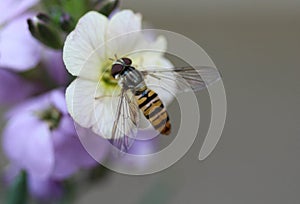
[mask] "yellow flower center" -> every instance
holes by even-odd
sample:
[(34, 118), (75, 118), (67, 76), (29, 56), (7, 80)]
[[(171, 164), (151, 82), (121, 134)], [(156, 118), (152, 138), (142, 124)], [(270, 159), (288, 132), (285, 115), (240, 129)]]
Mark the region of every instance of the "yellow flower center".
[(101, 69), (101, 73), (102, 73), (99, 80), (100, 86), (103, 87), (107, 95), (111, 95), (114, 90), (119, 89), (118, 80), (114, 79), (111, 74), (112, 62), (111, 60), (107, 60), (104, 64)]
[(61, 119), (62, 115), (59, 110), (55, 107), (53, 106), (51, 106), (47, 109), (36, 113), (39, 118), (43, 121), (47, 123), (49, 125), (49, 129), (51, 130), (56, 129), (59, 125), (59, 123)]

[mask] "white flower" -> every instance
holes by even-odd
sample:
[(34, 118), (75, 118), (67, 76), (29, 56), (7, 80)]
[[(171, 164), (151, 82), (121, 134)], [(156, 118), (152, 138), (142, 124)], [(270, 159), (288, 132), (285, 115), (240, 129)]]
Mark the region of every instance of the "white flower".
[[(115, 59), (115, 55), (119, 57), (129, 56), (133, 62), (133, 66), (138, 69), (150, 67), (171, 68), (172, 65), (163, 55), (166, 49), (166, 41), (164, 37), (160, 36), (154, 41), (149, 40), (141, 31), (141, 14), (135, 14), (129, 10), (124, 10), (117, 13), (110, 19), (96, 12), (91, 11), (82, 17), (79, 21), (74, 31), (67, 37), (64, 48), (63, 57), (67, 70), (73, 75), (78, 77), (69, 85), (66, 91), (66, 98), (68, 109), (71, 115), (76, 122), (83, 127), (90, 128), (97, 134), (109, 139), (110, 138), (114, 119), (113, 114), (117, 108), (117, 97), (111, 96), (120, 93), (120, 88), (116, 80), (112, 78), (110, 71), (113, 62), (110, 58)], [(173, 98), (170, 95), (160, 94), (161, 89), (154, 89), (165, 102), (169, 101)], [(146, 49), (154, 50), (157, 52), (139, 52)], [(151, 83), (150, 80), (145, 82)]]

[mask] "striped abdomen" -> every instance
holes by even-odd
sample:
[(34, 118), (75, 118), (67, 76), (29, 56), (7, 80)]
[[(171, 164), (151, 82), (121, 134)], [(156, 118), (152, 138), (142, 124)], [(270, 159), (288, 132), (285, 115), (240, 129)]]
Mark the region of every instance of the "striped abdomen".
[(143, 90), (135, 93), (135, 96), (138, 103), (139, 107), (142, 111), (144, 115), (150, 122), (156, 130), (157, 130), (162, 134), (166, 135), (170, 134), (171, 129), (171, 125), (170, 123), (168, 114), (162, 102), (158, 96), (155, 92), (147, 88)]

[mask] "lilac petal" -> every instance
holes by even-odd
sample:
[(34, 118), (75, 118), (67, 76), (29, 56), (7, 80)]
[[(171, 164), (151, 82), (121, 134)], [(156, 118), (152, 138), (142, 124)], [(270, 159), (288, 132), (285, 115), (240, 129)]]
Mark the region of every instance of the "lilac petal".
[[(155, 150), (157, 146), (158, 142), (157, 143), (157, 138), (152, 138), (154, 139), (144, 140), (135, 140), (131, 147), (130, 148), (128, 152), (129, 154), (140, 155), (144, 155), (151, 154), (156, 151)], [(146, 135), (153, 135), (153, 131), (141, 130), (140, 132), (139, 130), (137, 137), (139, 137), (142, 133), (144, 138), (145, 136)]]
[(49, 100), (49, 95), (47, 94), (40, 96), (33, 99), (28, 100), (19, 104), (9, 111), (7, 112), (6, 117), (7, 119), (11, 118), (20, 114), (20, 112), (28, 112), (41, 111), (47, 109), (51, 104)]
[(36, 85), (27, 81), (26, 81), (14, 73), (4, 69), (0, 69), (0, 103), (3, 104), (11, 104), (16, 103), (25, 99), (37, 92), (39, 89), (39, 87), (35, 86)]
[(150, 139), (152, 140), (135, 140), (133, 144), (129, 150), (128, 153), (136, 155), (145, 155), (153, 153), (154, 148), (155, 150), (155, 146), (156, 144), (155, 139)]
[(108, 154), (109, 154), (111, 145), (109, 141), (100, 136), (97, 135), (89, 129), (81, 127), (81, 126), (75, 123), (75, 127), (80, 141), (85, 149), (96, 161), (100, 162), (107, 158)]
[(36, 175), (40, 177), (47, 177), (51, 172), (53, 168), (54, 162), (54, 158), (53, 147), (51, 141), (51, 137), (49, 129), (46, 123), (38, 120), (32, 113), (28, 114), (22, 114), (22, 113), (10, 119), (4, 131), (3, 136), (3, 148), (5, 153), (11, 161), (17, 164), (32, 174)]
[(64, 142), (66, 143), (60, 144), (61, 145), (55, 147), (55, 156), (56, 160), (55, 164), (55, 168), (53, 172), (52, 177), (58, 179), (63, 179), (68, 177), (75, 173), (78, 170), (83, 167), (92, 167), (96, 165), (97, 164), (95, 160), (88, 154), (81, 144), (78, 138), (76, 137), (68, 137), (68, 139)]
[[(134, 155), (145, 155), (152, 154), (156, 152), (156, 148), (158, 143), (157, 138), (152, 138), (154, 139), (146, 140), (135, 140), (133, 144), (130, 148), (128, 152), (129, 154)], [(122, 163), (127, 166), (130, 165), (135, 168), (146, 168), (149, 163), (149, 162), (146, 157), (133, 158), (129, 156), (125, 156), (123, 157), (114, 159), (116, 160), (116, 162)], [(153, 131), (149, 131), (143, 130), (145, 131), (139, 131), (137, 137), (140, 137), (140, 134), (145, 134), (150, 136), (153, 135)], [(142, 137), (146, 137), (148, 136), (144, 136)]]
[(65, 96), (63, 90), (59, 89), (57, 90), (55, 90), (50, 93), (50, 100), (52, 104), (53, 105), (63, 114), (65, 115), (68, 114), (66, 103)]
[(44, 56), (43, 59), (43, 64), (44, 64), (47, 71), (52, 78), (60, 85), (67, 85), (68, 81), (68, 73), (63, 62), (62, 56), (62, 52), (61, 51), (57, 51), (51, 50), (47, 49), (49, 50), (45, 50)]
[(36, 66), (40, 59), (41, 46), (31, 35), (28, 29), (26, 20), (33, 15), (25, 15), (15, 20), (14, 20), (5, 26), (0, 33), (0, 56), (1, 54), (0, 63), (0, 67), (4, 67), (9, 68), (16, 71), (23, 71), (27, 70)]
[(4, 169), (3, 178), (3, 183), (8, 186), (12, 184), (12, 183), (16, 177), (20, 173), (21, 169), (20, 167), (19, 167), (15, 164), (9, 164), (9, 166), (8, 166)]
[(61, 195), (62, 197), (63, 189), (62, 183), (48, 178), (44, 179), (42, 179), (33, 175), (29, 175), (29, 176), (28, 180), (30, 193), (34, 196), (39, 198), (42, 199), (48, 199), (50, 198), (52, 199), (59, 198)]
[[(87, 168), (96, 166), (98, 164), (96, 160), (91, 156), (83, 146), (80, 141), (78, 137), (77, 136), (76, 141), (78, 148), (78, 155), (77, 153), (78, 158), (77, 161), (78, 165), (84, 168)], [(103, 153), (103, 157), (106, 156), (107, 156), (107, 152), (105, 150), (101, 153)]]
[(68, 114), (65, 100), (63, 90), (59, 89), (58, 89), (47, 93), (43, 95), (30, 100), (28, 100), (20, 104), (19, 104), (12, 109), (6, 114), (6, 118), (10, 118), (14, 116), (14, 115), (18, 115), (21, 112), (33, 112), (33, 110), (38, 111), (46, 110), (48, 108), (52, 106), (55, 106), (63, 115), (67, 115)]
[(9, 20), (21, 14), (31, 7), (39, 2), (39, 0), (2, 0), (0, 4), (0, 24), (3, 24), (4, 22)]
[(77, 137), (74, 125), (74, 123), (70, 116), (63, 116), (60, 121), (59, 124), (58, 128), (54, 129), (52, 132), (52, 136), (53, 144), (55, 147), (65, 143), (66, 142), (71, 138), (69, 137)]

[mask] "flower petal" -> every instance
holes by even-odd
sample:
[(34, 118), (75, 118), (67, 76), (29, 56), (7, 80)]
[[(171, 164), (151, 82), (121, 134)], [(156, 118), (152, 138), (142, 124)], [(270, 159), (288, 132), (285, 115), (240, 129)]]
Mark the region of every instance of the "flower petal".
[[(132, 145), (128, 152), (126, 152), (130, 155), (125, 155), (122, 157), (112, 157), (112, 162), (113, 162), (121, 164), (125, 166), (129, 166), (134, 169), (140, 169), (151, 168), (151, 162), (148, 156), (146, 155), (153, 154), (159, 151), (159, 138), (157, 137), (152, 139), (146, 140), (135, 140)], [(146, 130), (148, 131), (138, 131), (137, 135), (138, 139), (140, 137), (144, 137), (148, 138), (156, 132), (157, 136), (158, 135), (156, 131), (152, 131)], [(132, 155), (139, 155), (139, 157), (135, 157)]]
[(62, 59), (62, 52), (60, 51), (56, 51), (48, 49), (45, 49), (44, 54), (42, 61), (42, 62), (45, 66), (46, 71), (47, 71), (52, 78), (54, 80), (60, 85), (66, 85), (68, 81), (68, 74), (66, 70), (65, 66)]
[(54, 90), (49, 93), (49, 97), (50, 97), (49, 99), (50, 103), (56, 107), (62, 114), (66, 115), (67, 113), (67, 108), (65, 98), (62, 90), (60, 89), (56, 90)]
[[(140, 37), (134, 49), (134, 52), (129, 56), (133, 58), (134, 63), (135, 63), (137, 68), (139, 68), (138, 65), (145, 65), (144, 58), (148, 61), (153, 61), (151, 60), (156, 60), (152, 58), (159, 58), (163, 56), (167, 48), (167, 41), (165, 37), (161, 36), (159, 36), (156, 40), (152, 40), (146, 39), (146, 33), (143, 33), (143, 35), (140, 35)], [(137, 57), (138, 55), (138, 59), (134, 59)], [(148, 31), (146, 32), (150, 32), (152, 31)]]
[(40, 121), (32, 114), (20, 114), (12, 118), (11, 118), (4, 131), (4, 136), (3, 140), (4, 150), (7, 156), (13, 161), (32, 174), (42, 178), (49, 176), (52, 170), (54, 163), (54, 155), (49, 128), (48, 128), (47, 124)]
[(68, 177), (75, 173), (75, 172), (81, 168), (88, 167), (92, 167), (96, 165), (97, 163), (89, 154), (84, 148), (80, 142), (79, 138), (77, 137), (69, 137), (65, 142), (60, 145), (55, 147), (55, 152), (56, 164), (52, 176), (57, 179), (63, 179)]
[(99, 104), (99, 100), (95, 100), (95, 97), (100, 96), (102, 96), (101, 90), (97, 89), (97, 82), (92, 81), (83, 79), (82, 78), (78, 78), (72, 82), (69, 86), (66, 91), (66, 97), (67, 107), (69, 112), (75, 121), (85, 128), (89, 128), (93, 126), (92, 125), (96, 123), (96, 120), (94, 112), (94, 107), (98, 102)]
[(28, 29), (26, 19), (33, 15), (25, 15), (13, 21), (6, 25), (0, 33), (0, 56), (1, 54), (0, 62), (0, 66), (3, 67), (9, 68), (16, 71), (23, 71), (35, 67), (40, 60), (41, 46), (31, 35)]
[(119, 12), (113, 16), (108, 25), (106, 36), (106, 52), (109, 57), (113, 57), (115, 54), (119, 57), (126, 55), (131, 51), (132, 51), (136, 44), (140, 32), (136, 32), (141, 30), (141, 14), (135, 14), (130, 10), (124, 10)]
[[(93, 157), (93, 159), (99, 162), (103, 161), (108, 156), (111, 144), (109, 141), (95, 134), (92, 130), (88, 129), (82, 127), (77, 124), (75, 124), (76, 129), (79, 138), (86, 151)], [(88, 165), (88, 163), (87, 163), (84, 165)]]
[(21, 168), (17, 165), (19, 164), (11, 163), (7, 166), (6, 166), (2, 174), (3, 180), (3, 182), (6, 186), (10, 186), (13, 182), (16, 177), (17, 177), (21, 170)]
[[(117, 97), (112, 97), (109, 95), (105, 95), (105, 87), (99, 85), (95, 82), (79, 78), (75, 79), (66, 90), (66, 96), (67, 106), (70, 113), (74, 120), (81, 126), (85, 128), (91, 128), (97, 134), (110, 139), (111, 137), (112, 130), (114, 119), (113, 115), (117, 107), (118, 100)], [(115, 94), (118, 95), (119, 89), (115, 89)]]
[(13, 0), (2, 0), (0, 4), (0, 25), (9, 20), (21, 14), (31, 7), (39, 2), (39, 0), (17, 0), (19, 1)]
[(40, 178), (36, 176), (32, 175), (29, 175), (28, 179), (29, 189), (31, 194), (41, 199), (52, 199), (59, 198), (63, 193), (63, 186), (61, 182), (55, 181), (49, 178)]
[(44, 110), (50, 107), (51, 105), (50, 101), (49, 100), (49, 95), (47, 94), (41, 96), (33, 98), (34, 99), (27, 100), (15, 106), (5, 114), (6, 118), (9, 119), (18, 115), (21, 113), (29, 112), (32, 113), (35, 111)]
[(104, 56), (104, 50), (101, 51), (97, 50), (97, 53), (94, 53), (96, 49), (104, 43), (105, 39), (104, 40), (105, 31), (107, 26), (108, 20), (105, 16), (96, 12), (90, 11), (80, 19), (75, 29), (67, 38), (65, 42), (63, 53), (63, 59), (67, 69), (72, 75), (93, 80), (99, 80), (100, 70)]
[(52, 138), (53, 144), (55, 147), (60, 145), (64, 143), (71, 137), (76, 137), (76, 133), (74, 125), (74, 121), (72, 120), (70, 116), (63, 116), (60, 120), (58, 128), (52, 130)]
[(5, 69), (0, 69), (0, 103), (3, 104), (10, 104), (19, 102), (27, 98), (31, 95), (37, 92), (40, 88), (36, 86), (36, 84), (26, 81), (20, 77), (16, 74)]

